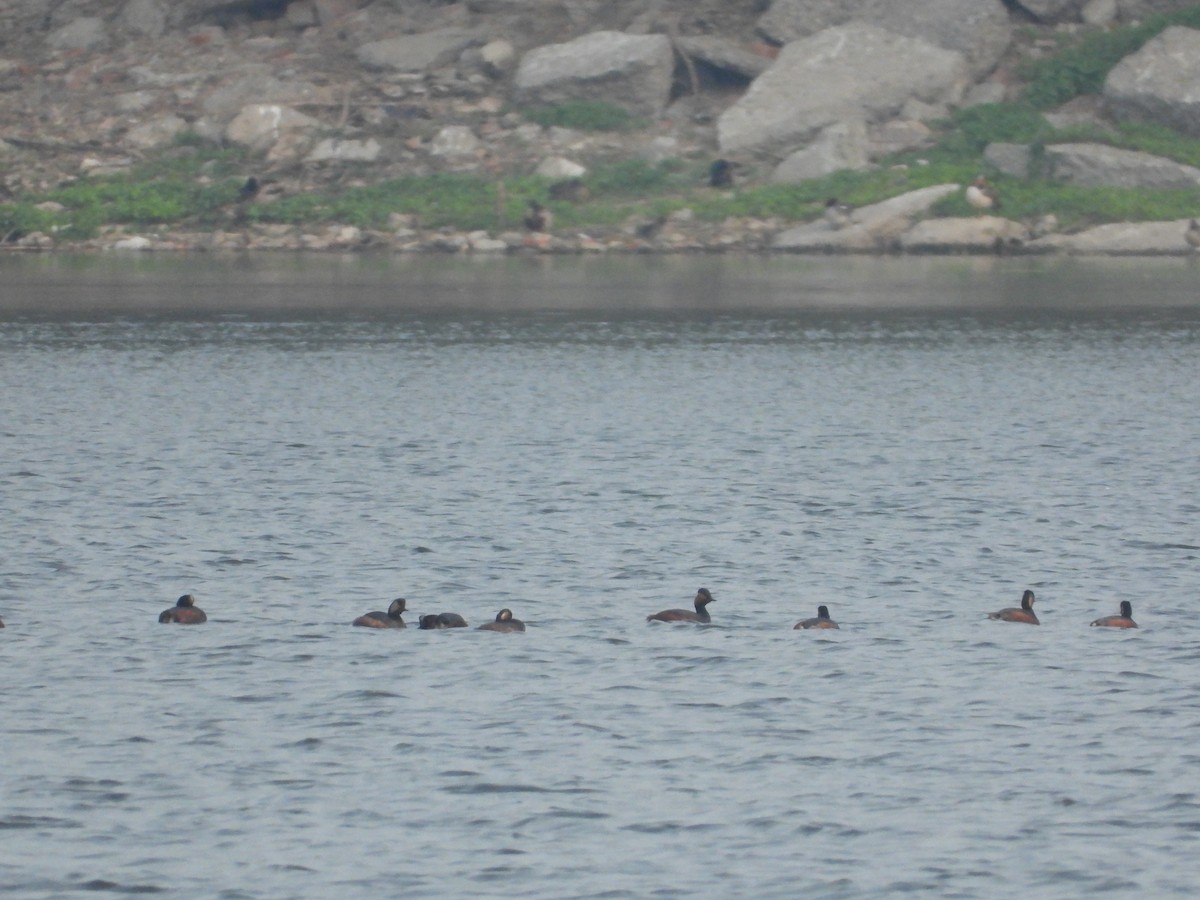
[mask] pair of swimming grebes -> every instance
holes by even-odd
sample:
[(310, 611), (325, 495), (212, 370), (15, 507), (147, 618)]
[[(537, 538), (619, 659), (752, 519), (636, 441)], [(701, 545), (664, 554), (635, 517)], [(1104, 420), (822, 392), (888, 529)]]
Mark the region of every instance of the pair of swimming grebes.
[[(702, 587), (697, 593), (694, 600), (695, 611), (680, 609), (668, 609), (647, 617), (647, 621), (662, 621), (666, 622), (685, 621), (707, 623), (712, 620), (706, 608), (714, 599), (708, 589)], [(1033, 590), (1025, 590), (1019, 608), (1006, 608), (988, 615), (989, 619), (1038, 625), (1040, 622), (1033, 610), (1035, 596)], [(1132, 607), (1130, 601), (1120, 601), (1120, 614), (1102, 617), (1093, 621), (1092, 626), (1123, 628), (1138, 628), (1132, 617)], [(838, 629), (839, 625), (831, 618), (827, 607), (822, 605), (817, 608), (817, 617), (804, 619), (794, 625), (792, 630), (805, 629)]]
[[(375, 628), (403, 628), (407, 627), (401, 616), (406, 610), (406, 599), (398, 598), (391, 602), (386, 612), (375, 611), (364, 614), (353, 621), (352, 625)], [(445, 612), (441, 613), (421, 615), (418, 620), (418, 628), (426, 630), (469, 627), (467, 621), (458, 613)], [(500, 610), (493, 621), (479, 626), (478, 630), (485, 630), (503, 632), (525, 632), (524, 622), (513, 617), (512, 611), (506, 608)]]
[[(707, 605), (715, 601), (710, 591), (706, 588), (700, 588), (694, 598), (694, 611), (683, 609), (667, 609), (646, 617), (648, 621), (676, 622), (680, 621), (706, 623), (711, 622), (711, 617), (707, 610)], [(838, 623), (831, 619), (827, 606), (820, 605), (816, 617), (806, 619), (796, 623), (793, 629), (839, 629)]]
[[(706, 607), (715, 600), (708, 588), (700, 588), (694, 598), (694, 610), (667, 609), (646, 617), (647, 621), (708, 623), (712, 619)], [(373, 611), (356, 618), (352, 625), (376, 628), (407, 628), (402, 616), (406, 609), (405, 598), (392, 600), (387, 612)], [(161, 623), (199, 624), (207, 620), (206, 614), (195, 605), (195, 596), (188, 594), (180, 597), (175, 606), (163, 611), (158, 618)], [(1033, 610), (1035, 596), (1033, 590), (1025, 590), (1020, 607), (1007, 608), (988, 614), (989, 619), (1038, 625), (1040, 622)], [(458, 613), (444, 613), (420, 615), (418, 627), (425, 630), (468, 627), (466, 620)], [(1092, 626), (1123, 628), (1138, 628), (1132, 617), (1132, 607), (1130, 601), (1120, 601), (1120, 614), (1102, 617), (1093, 621)], [(510, 609), (501, 609), (493, 621), (478, 627), (481, 631), (524, 632), (524, 622), (514, 618)], [(822, 605), (817, 608), (817, 616), (796, 623), (792, 629), (839, 629), (838, 623), (831, 619), (827, 606)]]
[[(403, 628), (408, 627), (401, 616), (406, 610), (406, 602), (403, 597), (392, 601), (386, 612), (376, 611), (367, 613), (354, 620), (353, 625), (375, 628)], [(207, 617), (203, 610), (195, 606), (194, 595), (187, 594), (180, 597), (174, 606), (163, 611), (158, 618), (160, 623), (198, 624), (206, 621)], [(460, 614), (445, 612), (420, 616), (418, 628), (425, 629), (463, 628), (469, 625)], [(510, 609), (501, 609), (494, 621), (481, 625), (478, 630), (509, 632), (522, 632), (526, 629), (523, 622), (514, 618)]]

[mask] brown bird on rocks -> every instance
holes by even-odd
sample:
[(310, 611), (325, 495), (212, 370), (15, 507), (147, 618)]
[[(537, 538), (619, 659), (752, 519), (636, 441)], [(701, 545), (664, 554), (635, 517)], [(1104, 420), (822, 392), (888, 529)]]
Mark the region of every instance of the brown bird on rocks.
[(973, 207), (981, 212), (994, 209), (999, 209), (1001, 204), (996, 189), (980, 174), (967, 188), (965, 194), (967, 202)]

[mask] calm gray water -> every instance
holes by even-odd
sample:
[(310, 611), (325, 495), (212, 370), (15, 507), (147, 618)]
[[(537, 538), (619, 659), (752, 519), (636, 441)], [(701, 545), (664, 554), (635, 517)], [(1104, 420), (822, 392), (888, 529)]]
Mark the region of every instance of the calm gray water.
[[(1184, 263), (904, 260), (391, 261), (387, 260), (32, 260), (0, 257), (0, 697), (0, 890), (17, 897), (154, 892), (183, 897), (1040, 897), (1193, 895), (1200, 880), (1200, 631), (1195, 620), (1200, 422), (1200, 272)], [(454, 609), (479, 625), (506, 605), (530, 625), (526, 635), (352, 629), (351, 619), (404, 595), (413, 614)], [(647, 613), (688, 603), (700, 585), (714, 592), (712, 626), (646, 624)], [(1040, 628), (987, 621), (985, 612), (1016, 604), (1027, 586), (1037, 591)], [(201, 627), (159, 626), (157, 613), (191, 591), (210, 617)], [(1129, 598), (1141, 630), (1090, 629)], [(827, 603), (841, 631), (791, 630)]]

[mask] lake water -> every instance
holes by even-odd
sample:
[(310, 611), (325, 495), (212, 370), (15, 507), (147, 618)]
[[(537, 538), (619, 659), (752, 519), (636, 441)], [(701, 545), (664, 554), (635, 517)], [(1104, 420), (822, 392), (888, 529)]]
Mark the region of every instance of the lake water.
[[(379, 258), (32, 259), (0, 257), (0, 685), (0, 891), (21, 898), (101, 892), (223, 897), (964, 897), (1193, 896), (1200, 878), (1200, 632), (1195, 619), (1200, 510), (1200, 273), (1185, 261), (726, 259), (395, 260)], [(478, 625), (510, 606), (528, 633), (354, 629), (349, 622), (401, 595), (415, 614), (453, 609)], [(647, 613), (688, 604), (700, 585), (714, 594), (711, 626), (646, 624)], [(986, 612), (1017, 603), (1025, 587), (1037, 591), (1041, 627), (986, 621)], [(158, 625), (158, 612), (192, 591), (210, 619), (201, 627)], [(1131, 599), (1138, 631), (1087, 627)], [(826, 603), (840, 631), (791, 630)]]

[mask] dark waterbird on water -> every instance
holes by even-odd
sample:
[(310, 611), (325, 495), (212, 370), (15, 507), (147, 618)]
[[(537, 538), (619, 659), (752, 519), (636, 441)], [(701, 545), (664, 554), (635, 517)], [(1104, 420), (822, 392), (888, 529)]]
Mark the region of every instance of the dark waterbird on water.
[(365, 614), (355, 619), (352, 624), (356, 626), (375, 628), (403, 628), (407, 627), (401, 616), (406, 611), (406, 599), (398, 598), (391, 602), (386, 612), (374, 611)]
[(1125, 629), (1138, 627), (1137, 623), (1132, 619), (1132, 606), (1130, 601), (1121, 601), (1119, 605), (1120, 612), (1116, 615), (1111, 615), (1099, 618), (1091, 622), (1092, 626), (1108, 627)]
[(195, 597), (189, 593), (178, 598), (176, 605), (165, 610), (159, 615), (158, 622), (163, 623), (197, 624), (206, 622), (207, 617), (203, 610), (195, 606)]
[(468, 627), (467, 622), (460, 614), (448, 612), (422, 615), (419, 619), (419, 628), (426, 630)]
[(683, 609), (667, 609), (654, 614), (647, 617), (647, 621), (655, 621), (672, 622), (681, 621), (707, 623), (712, 619), (706, 608), (708, 604), (715, 601), (713, 597), (707, 588), (700, 588), (694, 598), (695, 612)]
[(1038, 625), (1040, 621), (1033, 611), (1035, 596), (1033, 590), (1025, 590), (1022, 597), (1020, 608), (1007, 608), (988, 614), (989, 619)]
[(525, 626), (523, 622), (513, 617), (511, 610), (504, 608), (498, 612), (494, 621), (479, 626), (478, 630), (484, 630), (500, 632), (525, 632)]
[(817, 616), (800, 621), (794, 625), (793, 630), (808, 629), (839, 629), (839, 625), (835, 621), (831, 619), (828, 608), (821, 604), (817, 609)]

